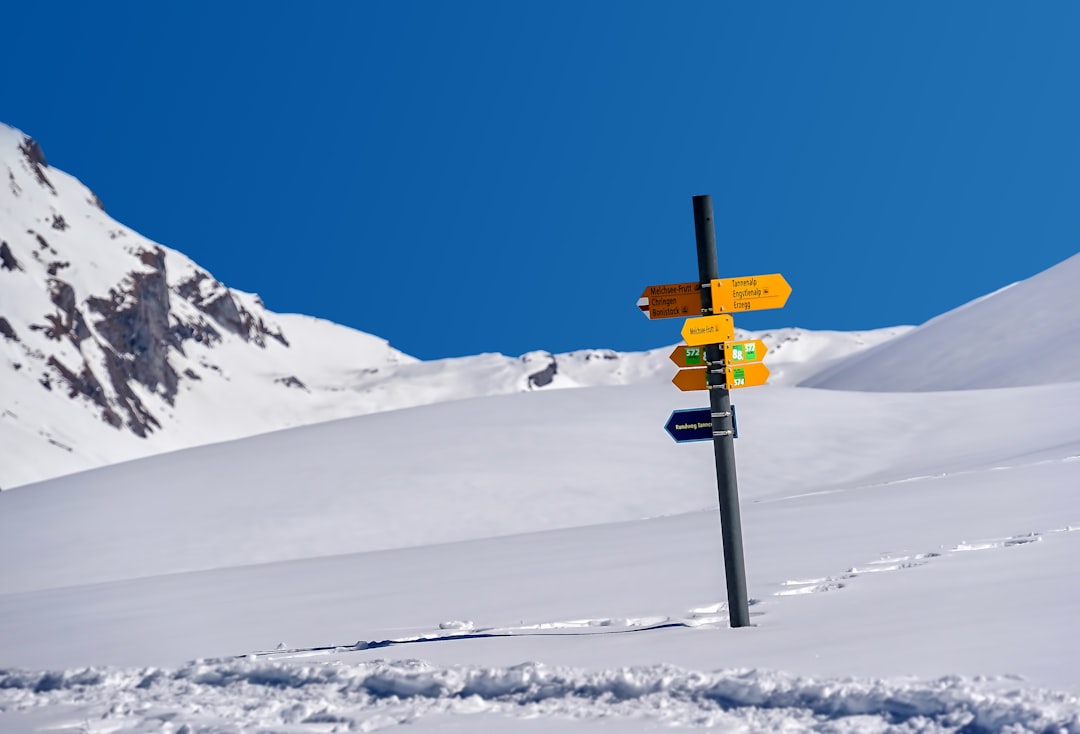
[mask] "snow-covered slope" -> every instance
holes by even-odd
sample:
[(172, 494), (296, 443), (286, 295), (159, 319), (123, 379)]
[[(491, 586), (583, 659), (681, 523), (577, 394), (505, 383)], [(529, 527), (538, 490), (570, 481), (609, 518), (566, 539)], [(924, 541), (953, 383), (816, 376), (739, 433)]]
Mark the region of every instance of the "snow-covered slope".
[[(0, 731), (69, 727), (92, 731), (367, 731), (409, 724), (409, 731), (657, 731), (662, 724), (753, 731), (1078, 731), (1080, 690), (1077, 683), (1080, 527), (1080, 383), (999, 390), (890, 395), (778, 387), (740, 392), (738, 456), (752, 628), (728, 629), (711, 450), (707, 444), (674, 445), (661, 429), (670, 409), (693, 406), (695, 398), (660, 384), (541, 392), (446, 403), (325, 423), (135, 461), (0, 494), (0, 555), (11, 560), (0, 579)], [(998, 421), (1002, 404), (1014, 407), (1007, 433)]]
[(854, 355), (806, 379), (802, 385), (842, 390), (897, 391), (963, 390), (1080, 381), (1080, 253), (1047, 270), (943, 314), (885, 344)]
[[(15, 129), (0, 124), (0, 242), (0, 442), (5, 448), (5, 461), (0, 464), (0, 488), (5, 489), (119, 461), (321, 421), (450, 400), (546, 389), (670, 380), (673, 368), (667, 358), (671, 347), (640, 353), (589, 350), (557, 355), (539, 351), (518, 357), (490, 354), (422, 363), (392, 348), (384, 339), (311, 317), (270, 313), (256, 295), (231, 290), (181, 253), (151, 241), (107, 216), (96, 196), (78, 180), (48, 165), (39, 144)], [(841, 357), (902, 332), (900, 328), (848, 334), (787, 329), (762, 336), (772, 349), (773, 384), (783, 384), (804, 375), (808, 364)]]

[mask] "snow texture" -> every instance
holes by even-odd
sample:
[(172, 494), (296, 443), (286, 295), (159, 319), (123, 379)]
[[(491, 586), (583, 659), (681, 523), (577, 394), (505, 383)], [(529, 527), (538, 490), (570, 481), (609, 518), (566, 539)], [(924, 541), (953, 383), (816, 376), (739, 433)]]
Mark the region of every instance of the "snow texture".
[(88, 669), (39, 673), (0, 670), (0, 706), (20, 712), (43, 706), (76, 708), (87, 724), (83, 731), (154, 732), (315, 731), (371, 731), (447, 714), (467, 717), (479, 724), (484, 715), (498, 714), (505, 719), (549, 719), (555, 731), (563, 720), (616, 720), (622, 725), (647, 724), (731, 730), (853, 732), (1080, 732), (1080, 696), (1017, 687), (1009, 680), (951, 677), (928, 681), (801, 678), (775, 672), (748, 670), (701, 672), (660, 665), (590, 671), (527, 663), (508, 668), (440, 667), (413, 660), (332, 666), (304, 666), (242, 661), (199, 661), (177, 669)]

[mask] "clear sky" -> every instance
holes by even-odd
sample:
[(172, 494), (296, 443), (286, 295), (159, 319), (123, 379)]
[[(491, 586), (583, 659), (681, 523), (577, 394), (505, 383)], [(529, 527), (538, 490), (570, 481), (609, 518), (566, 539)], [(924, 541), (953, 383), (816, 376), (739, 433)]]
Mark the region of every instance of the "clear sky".
[(272, 310), (316, 315), (385, 337), (405, 352), (428, 358), (496, 351), (651, 348), (678, 341), (679, 320), (647, 321), (634, 306), (644, 286), (696, 279), (691, 196), (713, 195), (722, 276), (782, 272), (795, 289), (785, 309), (740, 316), (735, 324), (752, 330), (784, 326), (848, 330), (917, 323), (1054, 264), (1080, 250), (1080, 3), (1070, 1), (742, 2), (324, 2), (21, 2), (5, 7), (4, 75), (0, 96), (0, 119), (39, 139), (50, 163), (83, 179), (115, 218), (157, 241), (183, 251), (231, 287), (259, 293)]

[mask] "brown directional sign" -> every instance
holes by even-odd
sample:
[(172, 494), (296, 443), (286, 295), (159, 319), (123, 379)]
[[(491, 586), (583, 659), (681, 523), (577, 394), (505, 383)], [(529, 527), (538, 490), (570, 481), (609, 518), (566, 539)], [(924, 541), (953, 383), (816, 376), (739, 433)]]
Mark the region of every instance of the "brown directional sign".
[(767, 351), (767, 346), (760, 340), (745, 340), (743, 341), (730, 341), (724, 343), (725, 361), (728, 364), (748, 363), (761, 361), (764, 357)]
[(681, 331), (681, 335), (688, 346), (700, 346), (728, 341), (734, 339), (734, 328), (732, 317), (726, 314), (688, 318)]
[(696, 282), (647, 286), (638, 301), (638, 307), (650, 319), (656, 319), (697, 316), (701, 314), (701, 284)]
[(700, 368), (683, 369), (678, 371), (671, 382), (682, 391), (708, 390), (707, 373), (707, 367)]
[(727, 389), (733, 389), (764, 385), (770, 374), (768, 369), (762, 361), (739, 366), (729, 364), (725, 366), (725, 381)]
[(711, 281), (712, 305), (714, 313), (749, 311), (783, 308), (791, 293), (791, 287), (780, 273), (775, 274), (715, 279)]
[(697, 346), (692, 347), (686, 346), (677, 346), (669, 356), (669, 357), (675, 364), (681, 368), (700, 366), (705, 365), (704, 352), (703, 347)]

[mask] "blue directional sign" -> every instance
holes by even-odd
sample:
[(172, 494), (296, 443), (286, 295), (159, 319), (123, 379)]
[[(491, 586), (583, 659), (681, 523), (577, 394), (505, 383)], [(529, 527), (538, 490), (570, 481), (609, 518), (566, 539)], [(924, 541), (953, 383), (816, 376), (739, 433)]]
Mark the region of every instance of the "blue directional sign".
[(709, 440), (713, 440), (713, 428), (710, 408), (677, 410), (673, 412), (665, 425), (665, 429), (674, 440), (678, 443)]

